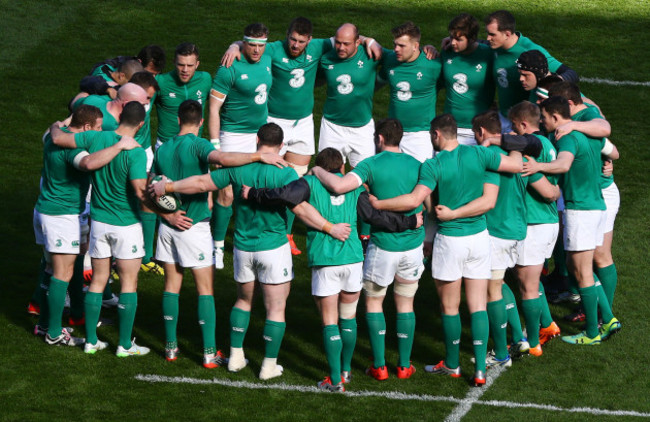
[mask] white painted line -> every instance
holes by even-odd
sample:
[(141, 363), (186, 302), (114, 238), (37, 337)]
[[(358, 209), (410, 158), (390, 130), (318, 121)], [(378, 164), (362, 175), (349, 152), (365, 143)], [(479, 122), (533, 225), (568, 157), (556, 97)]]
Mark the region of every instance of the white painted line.
[(471, 388), (464, 399), (455, 407), (449, 416), (448, 415), (444, 422), (459, 422), (471, 409), (473, 405), (478, 403), (480, 398), (501, 374), (505, 368), (501, 367), (491, 368), (486, 375), (486, 383), (483, 387)]
[(618, 81), (600, 78), (596, 78), (580, 77), (580, 82), (594, 83), (598, 84), (602, 84), (616, 86), (639, 86), (650, 87), (650, 82), (646, 81), (647, 82), (637, 81)]
[[(216, 378), (208, 379), (139, 374), (134, 377), (136, 380), (154, 383), (166, 383), (208, 385), (219, 385), (234, 388), (277, 390), (313, 393), (333, 394), (320, 390), (316, 386), (292, 385), (283, 383), (275, 384), (252, 383), (245, 381), (234, 381)], [(494, 400), (488, 401), (477, 400), (473, 404), (486, 406), (508, 408), (524, 408), (573, 413), (583, 413), (595, 415), (616, 416), (632, 416), (650, 418), (650, 413), (620, 410), (609, 410), (586, 407), (563, 408), (557, 406), (532, 403), (520, 403)], [(411, 394), (394, 391), (348, 391), (342, 395), (349, 398), (359, 397), (380, 397), (395, 400), (408, 400), (430, 402), (448, 402), (460, 404), (465, 400), (449, 396), (438, 396)], [(486, 387), (489, 379), (489, 375), (486, 381)]]

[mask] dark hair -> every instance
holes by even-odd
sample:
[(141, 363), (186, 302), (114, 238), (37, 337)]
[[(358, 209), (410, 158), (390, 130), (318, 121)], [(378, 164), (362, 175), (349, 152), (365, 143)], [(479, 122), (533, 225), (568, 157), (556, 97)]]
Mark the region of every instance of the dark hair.
[(557, 114), (566, 119), (570, 119), (570, 107), (567, 99), (563, 97), (559, 96), (551, 96), (540, 103), (540, 108), (546, 111), (546, 113), (550, 115)]
[(457, 136), (457, 123), (454, 117), (450, 113), (446, 113), (436, 117), (431, 121), (430, 126), (430, 133), (432, 133), (436, 130), (439, 130), (444, 136), (449, 138), (453, 138)]
[(409, 36), (410, 39), (419, 42), (421, 38), (421, 33), (419, 27), (415, 25), (412, 21), (407, 21), (401, 25), (394, 27), (391, 31), (394, 38), (398, 38), (404, 36), (404, 35)]
[(126, 103), (120, 115), (120, 125), (123, 125), (131, 127), (135, 127), (145, 120), (146, 113), (144, 107), (142, 104), (136, 101)]
[(287, 36), (294, 32), (300, 35), (311, 36), (313, 31), (313, 27), (312, 22), (308, 19), (304, 17), (295, 17), (290, 23), (287, 32)]
[(175, 61), (177, 56), (188, 56), (195, 55), (198, 61), (199, 58), (199, 51), (198, 47), (194, 44), (189, 42), (185, 42), (180, 44), (176, 47), (175, 54)]
[(97, 107), (90, 105), (81, 105), (73, 112), (71, 121), (69, 126), (76, 128), (82, 128), (86, 124), (93, 126), (98, 118), (103, 118), (103, 114), (101, 110)]
[(343, 158), (340, 152), (334, 148), (328, 147), (319, 152), (315, 160), (315, 165), (321, 167), (327, 171), (332, 172), (339, 172), (343, 163)]
[(133, 83), (141, 87), (146, 91), (146, 90), (152, 86), (157, 93), (160, 89), (159, 85), (153, 74), (147, 71), (142, 71), (134, 74), (131, 78), (129, 82)]
[(549, 90), (553, 86), (558, 83), (563, 82), (563, 79), (559, 76), (555, 74), (551, 74), (539, 80), (537, 84), (538, 88), (543, 88)]
[(563, 81), (552, 86), (549, 90), (549, 97), (554, 96), (560, 96), (566, 99), (571, 101), (575, 104), (583, 104), (582, 96), (578, 87), (575, 83), (567, 81)]
[(489, 110), (475, 116), (472, 120), (472, 130), (475, 132), (480, 132), (480, 128), (483, 128), (489, 132), (495, 134), (501, 133), (501, 124), (499, 116), (497, 111), (493, 110)]
[(540, 117), (540, 111), (539, 107), (535, 104), (528, 101), (523, 101), (513, 106), (509, 111), (508, 118), (512, 121), (517, 120), (521, 121), (525, 121), (530, 123), (536, 126), (539, 125)]
[(135, 59), (128, 59), (118, 65), (117, 72), (124, 73), (127, 79), (130, 79), (135, 73), (140, 72), (144, 70), (143, 66), (139, 60)]
[(479, 21), (473, 16), (466, 13), (462, 13), (452, 19), (448, 26), (448, 31), (451, 36), (459, 38), (460, 36), (465, 36), (470, 44), (476, 41), (478, 37), (479, 27)]
[(497, 25), (497, 29), (501, 32), (509, 31), (513, 33), (515, 32), (515, 19), (513, 15), (509, 11), (505, 10), (499, 10), (490, 14), (485, 20), (485, 24), (488, 25), (494, 21), (496, 21)]
[(188, 124), (195, 125), (199, 125), (203, 116), (203, 112), (202, 105), (198, 101), (194, 100), (184, 100), (180, 105), (178, 111), (178, 115), (181, 126)]
[(386, 118), (379, 121), (375, 126), (375, 143), (378, 143), (379, 135), (382, 135), (384, 139), (384, 144), (388, 146), (398, 146), (403, 136), (403, 127), (401, 123), (398, 119), (390, 118)]
[(267, 123), (260, 127), (257, 133), (257, 137), (259, 138), (259, 145), (270, 146), (280, 146), (283, 141), (283, 132), (281, 128), (277, 124), (273, 123)]
[(159, 74), (163, 71), (166, 63), (166, 56), (164, 50), (160, 46), (156, 45), (148, 45), (143, 47), (137, 55), (137, 57), (145, 68), (151, 63), (153, 67)]
[(256, 38), (267, 37), (269, 32), (268, 28), (264, 24), (257, 22), (259, 23), (253, 23), (248, 25), (244, 30), (244, 36), (252, 37)]

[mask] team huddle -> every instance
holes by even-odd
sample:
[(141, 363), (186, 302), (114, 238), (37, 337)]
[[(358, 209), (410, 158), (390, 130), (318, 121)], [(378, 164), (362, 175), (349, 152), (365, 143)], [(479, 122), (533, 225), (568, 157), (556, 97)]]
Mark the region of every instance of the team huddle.
[[(41, 314), (34, 331), (52, 345), (81, 346), (90, 355), (109, 347), (96, 335), (102, 307), (117, 306), (119, 322), (118, 358), (143, 355), (151, 351), (131, 337), (138, 303), (137, 284), (139, 270), (164, 275), (162, 302), (166, 360), (178, 358), (177, 324), (184, 269), (190, 269), (196, 285), (205, 367), (238, 372), (247, 366), (244, 344), (256, 290), (261, 290), (266, 313), (263, 336), (266, 348), (258, 377), (264, 381), (283, 375), (278, 358), (286, 327), (285, 310), (293, 275), (292, 255), (302, 254), (293, 240), (292, 229), (296, 215), (307, 227), (307, 257), (312, 276), (312, 294), (321, 317), (324, 349), (330, 372), (317, 386), (326, 391), (343, 392), (351, 381), (352, 360), (357, 338), (357, 307), (363, 290), (367, 328), (374, 361), (364, 372), (379, 381), (390, 377), (385, 358), (386, 322), (383, 305), (389, 286), (393, 286), (398, 354), (395, 376), (407, 380), (417, 371), (411, 362), (416, 320), (414, 300), (425, 266), (429, 264), (440, 302), (444, 360), (424, 367), (424, 372), (461, 378), (460, 358), (462, 286), (470, 316), (474, 368), (471, 385), (485, 385), (487, 368), (512, 366), (512, 358), (523, 355), (542, 356), (542, 345), (561, 333), (550, 312), (541, 277), (551, 256), (557, 271), (568, 276), (570, 296), (581, 302), (585, 331), (560, 338), (571, 345), (597, 345), (622, 328), (612, 309), (618, 274), (610, 253), (619, 197), (612, 173), (619, 152), (609, 139), (611, 128), (598, 107), (578, 90), (578, 74), (515, 29), (515, 18), (503, 9), (485, 18), (487, 42), (479, 41), (479, 21), (465, 12), (452, 19), (440, 51), (420, 44), (420, 29), (410, 21), (392, 29), (394, 48), (388, 50), (347, 22), (331, 38), (314, 39), (310, 20), (300, 17), (291, 21), (285, 40), (269, 42), (267, 28), (259, 22), (246, 26), (242, 40), (231, 43), (214, 76), (200, 70), (197, 45), (181, 43), (174, 52), (174, 70), (164, 74), (165, 56), (160, 46), (147, 46), (135, 57), (122, 56), (100, 63), (80, 82), (80, 92), (70, 101), (71, 117), (53, 124), (45, 135), (41, 193), (34, 210), (36, 241), (45, 249), (39, 285), (29, 309)], [(227, 357), (215, 344), (214, 271), (224, 269), (225, 238), (235, 209), (232, 259), (237, 296), (230, 315), (230, 349)], [(318, 142), (314, 134), (314, 87), (320, 83), (327, 86)], [(373, 95), (385, 84), (390, 91), (387, 118), (373, 121)], [(70, 325), (85, 325), (86, 339), (73, 336), (62, 322), (67, 294), (70, 302)], [(520, 304), (505, 279), (508, 269), (520, 289)], [(444, 114), (436, 115), (438, 91), (445, 90)], [(158, 124), (153, 148), (150, 114), (155, 106)], [(119, 280), (119, 299), (111, 290), (109, 279)], [(84, 255), (92, 261), (85, 273), (89, 286), (84, 290)], [(495, 348), (487, 352), (490, 334)]]

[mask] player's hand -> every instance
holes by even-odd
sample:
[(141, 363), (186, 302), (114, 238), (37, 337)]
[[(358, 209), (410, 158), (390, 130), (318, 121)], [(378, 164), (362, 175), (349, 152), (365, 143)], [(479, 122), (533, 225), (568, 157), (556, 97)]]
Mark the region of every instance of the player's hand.
[(147, 191), (151, 198), (154, 199), (164, 194), (165, 194), (165, 186), (168, 181), (167, 177), (163, 175), (160, 181), (151, 184), (147, 187)]
[(248, 195), (251, 188), (250, 187), (246, 185), (242, 185), (241, 192), (241, 196), (242, 198), (247, 200), (248, 199)]
[(366, 51), (369, 57), (375, 61), (381, 59), (383, 52), (382, 47), (376, 40), (369, 46), (368, 47), (369, 40), (372, 40), (372, 38), (367, 38), (366, 45)]
[(425, 56), (428, 60), (432, 60), (438, 57), (440, 55), (439, 54), (436, 48), (432, 45), (428, 45), (423, 46), (423, 51), (425, 55)]
[(416, 214), (416, 222), (417, 220), (416, 227), (414, 228), (418, 228), (422, 226), (424, 222), (423, 214), (421, 210), (420, 212)]
[(328, 234), (337, 240), (344, 241), (348, 239), (351, 232), (350, 224), (346, 223), (338, 223), (333, 225)]
[(423, 255), (426, 257), (428, 257), (432, 255), (433, 251), (433, 243), (431, 242), (424, 242), (423, 245)]
[(239, 61), (241, 57), (241, 52), (240, 47), (236, 44), (232, 44), (227, 50), (221, 60), (221, 65), (229, 68), (235, 60)]
[(114, 100), (117, 96), (117, 87), (116, 87), (111, 86), (106, 89), (106, 95), (107, 95), (112, 99)]
[(614, 168), (613, 163), (611, 160), (605, 160), (603, 164), (602, 170), (602, 174), (606, 177), (612, 176)]
[(162, 214), (162, 216), (171, 226), (183, 231), (190, 229), (192, 225), (193, 220), (186, 216), (186, 212), (182, 210), (175, 211), (177, 212), (166, 214)]
[(525, 157), (528, 161), (524, 162), (523, 165), (522, 176), (526, 177), (534, 174), (538, 172), (539, 170), (539, 165), (535, 160), (533, 157), (526, 155)]
[(266, 152), (260, 155), (260, 161), (266, 164), (274, 165), (280, 168), (288, 167), (289, 165), (281, 156), (275, 153)]
[(133, 138), (129, 136), (123, 136), (117, 145), (118, 145), (121, 150), (126, 151), (134, 149), (140, 147), (140, 144)]
[(556, 128), (555, 133), (555, 139), (556, 141), (560, 139), (565, 135), (573, 131), (573, 122), (568, 122)]
[(451, 38), (449, 37), (445, 37), (441, 42), (441, 49), (442, 51), (446, 51), (451, 49)]
[(449, 221), (454, 219), (455, 217), (455, 212), (449, 208), (443, 205), (438, 205), (434, 208), (437, 219), (441, 221)]

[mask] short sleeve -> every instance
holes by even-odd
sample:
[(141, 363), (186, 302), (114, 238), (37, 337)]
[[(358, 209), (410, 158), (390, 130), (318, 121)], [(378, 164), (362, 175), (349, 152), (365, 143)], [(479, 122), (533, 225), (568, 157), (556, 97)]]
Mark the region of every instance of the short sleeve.
[(127, 151), (128, 155), (129, 173), (129, 180), (143, 179), (147, 179), (147, 173), (146, 166), (147, 160), (145, 150), (142, 148), (137, 148)]
[(225, 66), (221, 66), (217, 71), (213, 80), (212, 89), (224, 95), (228, 95), (234, 83), (234, 71), (233, 66), (226, 68)]

